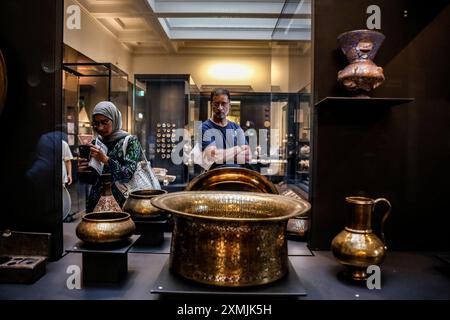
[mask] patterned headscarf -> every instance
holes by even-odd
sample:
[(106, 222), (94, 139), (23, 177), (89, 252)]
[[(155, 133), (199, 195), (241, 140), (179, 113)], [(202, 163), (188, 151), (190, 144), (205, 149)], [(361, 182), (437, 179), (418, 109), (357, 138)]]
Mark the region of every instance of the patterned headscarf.
[(122, 118), (121, 113), (118, 109), (112, 102), (108, 101), (102, 101), (97, 104), (94, 109), (92, 114), (92, 118), (98, 114), (102, 115), (106, 117), (112, 121), (112, 133), (105, 137), (100, 137), (101, 141), (108, 143), (129, 135), (126, 131), (121, 130), (122, 124)]

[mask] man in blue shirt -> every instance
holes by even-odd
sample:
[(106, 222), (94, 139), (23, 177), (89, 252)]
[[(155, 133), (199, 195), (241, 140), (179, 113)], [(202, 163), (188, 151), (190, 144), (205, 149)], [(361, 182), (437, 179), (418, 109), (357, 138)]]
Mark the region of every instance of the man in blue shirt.
[(248, 163), (250, 158), (250, 149), (245, 138), (242, 128), (237, 124), (227, 119), (227, 116), (230, 110), (230, 94), (228, 90), (219, 88), (212, 91), (210, 100), (212, 109), (212, 118), (209, 119), (202, 123), (201, 129), (202, 145), (203, 154), (209, 159), (214, 162), (209, 169), (213, 169), (219, 167), (241, 167)]

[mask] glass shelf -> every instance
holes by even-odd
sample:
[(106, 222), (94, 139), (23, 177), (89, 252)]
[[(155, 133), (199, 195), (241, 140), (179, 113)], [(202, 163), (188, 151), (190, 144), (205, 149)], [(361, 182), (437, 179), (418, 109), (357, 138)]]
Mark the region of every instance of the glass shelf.
[(414, 101), (414, 98), (382, 98), (360, 97), (326, 97), (315, 104), (316, 107), (331, 106), (341, 107), (342, 106), (359, 106), (363, 105), (368, 107), (375, 106), (388, 106), (390, 107), (407, 103)]

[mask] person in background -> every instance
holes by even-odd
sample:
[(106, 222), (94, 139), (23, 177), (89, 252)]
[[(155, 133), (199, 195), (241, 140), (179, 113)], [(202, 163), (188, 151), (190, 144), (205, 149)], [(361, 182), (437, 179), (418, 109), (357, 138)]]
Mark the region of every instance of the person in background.
[(243, 167), (250, 161), (250, 149), (245, 138), (244, 132), (238, 124), (227, 119), (227, 116), (230, 110), (230, 94), (227, 89), (217, 88), (211, 92), (210, 100), (212, 109), (212, 117), (201, 124), (202, 149), (203, 155), (213, 163), (209, 168), (210, 169), (221, 167)]
[[(134, 135), (129, 138), (125, 155), (122, 151), (125, 138), (130, 134), (125, 131), (121, 130), (122, 124), (122, 117), (120, 112), (112, 102), (106, 101), (102, 101), (96, 105), (92, 113), (92, 126), (102, 143), (106, 145), (108, 151), (105, 155), (98, 146), (89, 143), (90, 151), (90, 156), (104, 164), (103, 173), (110, 173), (112, 180), (112, 193), (118, 204), (122, 207), (126, 199), (121, 191), (116, 184), (116, 182), (128, 182), (133, 176), (141, 157), (141, 149), (139, 141)], [(86, 212), (92, 212), (101, 196), (101, 183), (100, 179), (96, 179), (88, 195), (86, 206)], [(88, 164), (88, 159), (80, 159), (79, 164), (79, 172), (88, 172), (92, 171)]]
[(73, 158), (73, 156), (71, 152), (68, 144), (66, 141), (62, 140), (62, 169), (63, 171), (62, 175), (63, 179), (63, 184), (71, 185), (72, 183), (72, 166), (71, 161)]

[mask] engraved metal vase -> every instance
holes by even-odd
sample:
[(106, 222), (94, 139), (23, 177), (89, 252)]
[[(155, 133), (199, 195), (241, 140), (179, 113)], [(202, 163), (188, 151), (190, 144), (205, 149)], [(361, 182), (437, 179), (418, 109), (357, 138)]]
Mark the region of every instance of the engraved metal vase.
[[(391, 211), (391, 205), (387, 199), (382, 198), (374, 199), (363, 197), (358, 197), (346, 197), (346, 201), (348, 206), (348, 221), (345, 229), (338, 234), (332, 241), (331, 248), (334, 255), (342, 265), (346, 266), (345, 276), (354, 280), (363, 280), (367, 279), (367, 267), (371, 265), (380, 265), (385, 257), (387, 248), (386, 248), (384, 236), (384, 224)], [(385, 202), (388, 206), (388, 210), (384, 213), (381, 224), (381, 239), (372, 231), (371, 224), (372, 215), (375, 207), (379, 202)]]
[(266, 284), (282, 278), (287, 272), (288, 267), (287, 242), (285, 235), (287, 220), (292, 217), (301, 215), (310, 209), (310, 204), (306, 201), (289, 198), (280, 195), (246, 192), (208, 191), (172, 193), (158, 197), (151, 201), (154, 206), (172, 213), (174, 220), (174, 225), (170, 256), (170, 270), (188, 279), (207, 284), (229, 287), (240, 287)]
[(373, 60), (385, 37), (382, 33), (371, 30), (354, 30), (339, 35), (337, 39), (342, 51), (347, 57), (349, 64), (342, 70), (338, 72), (338, 82), (346, 89), (350, 91), (369, 92), (381, 85), (385, 79), (382, 68), (376, 65)]
[(111, 174), (103, 174), (100, 176), (101, 184), (101, 196), (95, 207), (94, 206), (93, 212), (97, 212), (114, 211), (121, 212), (122, 210), (119, 204), (114, 197), (112, 193), (111, 186), (112, 182), (111, 178)]

